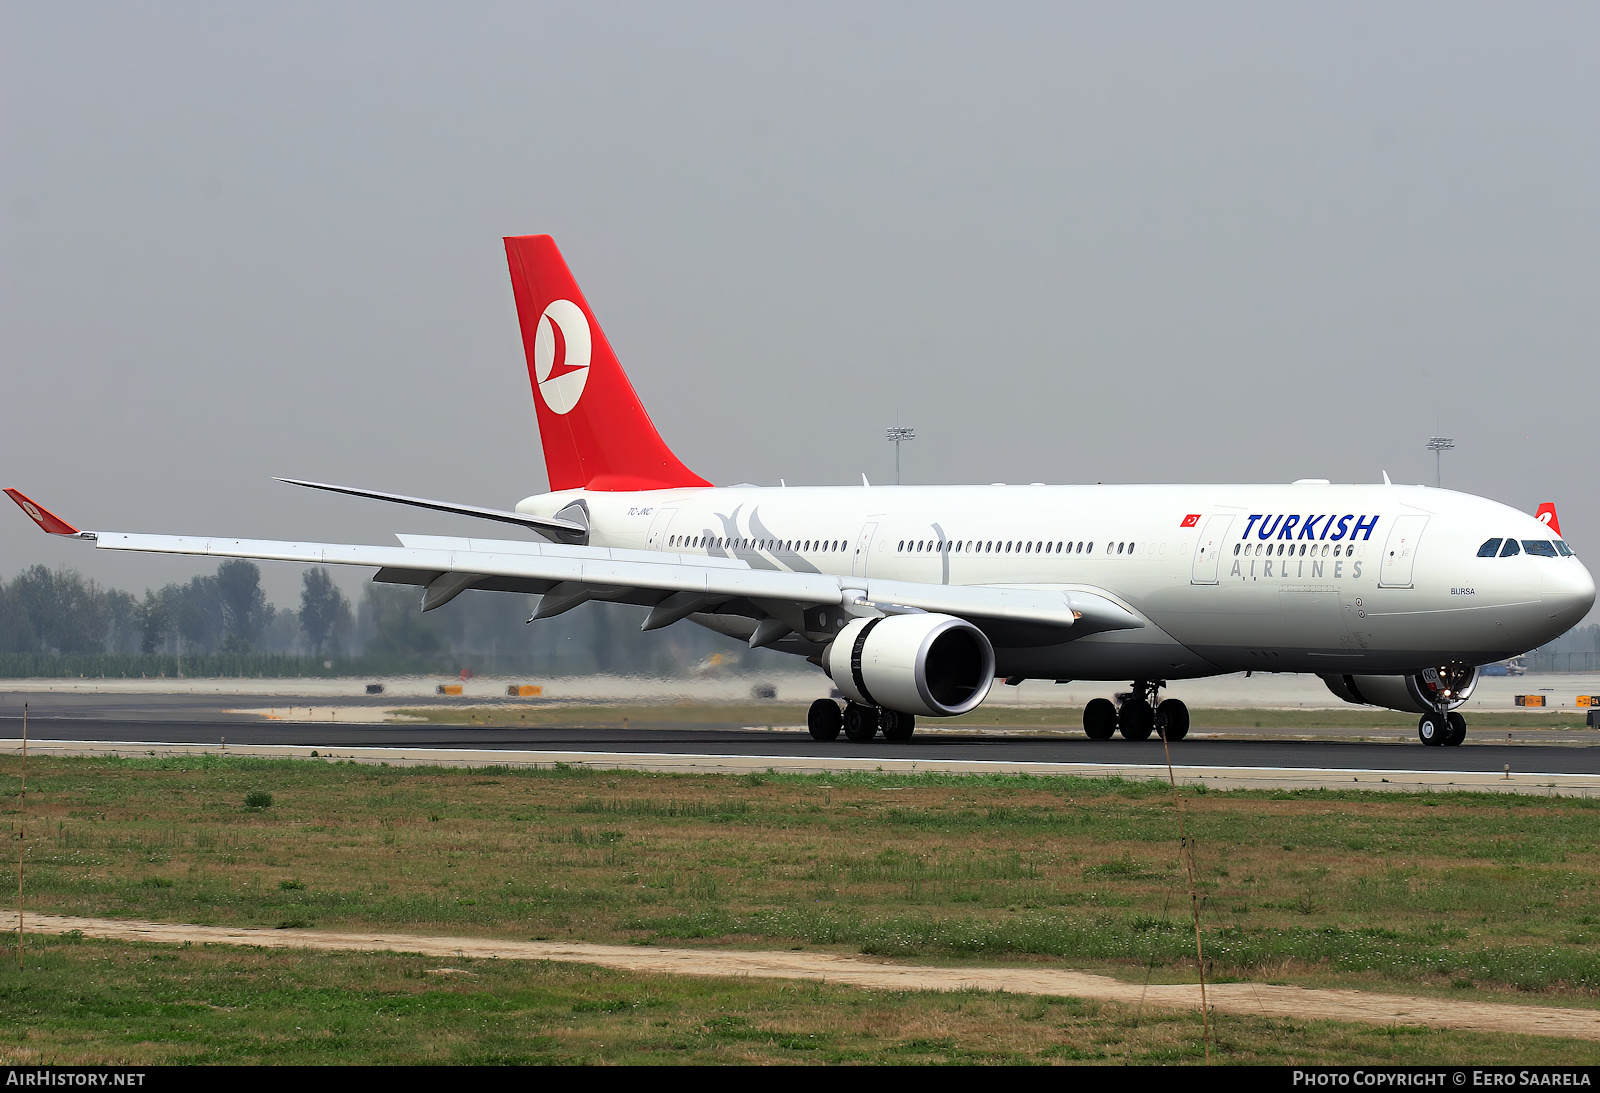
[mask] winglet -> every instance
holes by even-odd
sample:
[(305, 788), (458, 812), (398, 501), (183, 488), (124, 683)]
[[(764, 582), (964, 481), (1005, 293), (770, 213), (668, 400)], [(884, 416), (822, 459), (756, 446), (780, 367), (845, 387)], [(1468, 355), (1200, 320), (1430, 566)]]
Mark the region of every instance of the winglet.
[(1553, 502), (1545, 502), (1540, 505), (1536, 513), (1536, 519), (1548, 526), (1559, 537), (1563, 537)]
[(92, 533), (85, 533), (40, 506), (14, 488), (7, 488), (3, 491), (45, 532), (53, 535), (70, 536), (82, 538), (93, 538)]

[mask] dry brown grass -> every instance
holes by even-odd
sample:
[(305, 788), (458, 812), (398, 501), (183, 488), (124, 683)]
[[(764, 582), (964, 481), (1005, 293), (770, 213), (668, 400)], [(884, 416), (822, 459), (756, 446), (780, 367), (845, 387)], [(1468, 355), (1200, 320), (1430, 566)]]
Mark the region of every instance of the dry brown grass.
[[(30, 905), (53, 913), (260, 926), (378, 927), (503, 937), (807, 946), (945, 961), (1046, 960), (1161, 981), (1194, 975), (1170, 798), (1155, 787), (1102, 781), (944, 776), (724, 777), (597, 772), (412, 769), (247, 760), (170, 761), (35, 760), (30, 777)], [(1600, 920), (1595, 914), (1600, 808), (1563, 799), (1311, 793), (1204, 793), (1189, 789), (1183, 797), (1194, 829), (1213, 973), (1376, 988), (1509, 997), (1517, 989), (1585, 1005), (1600, 992)], [(251, 790), (271, 791), (272, 808), (245, 808)]]
[[(438, 957), (165, 946), (40, 938), (24, 974), (0, 970), (0, 1065), (308, 1064), (567, 1063), (1199, 1063), (1203, 1058), (1199, 1014), (1163, 1013), (1110, 1003), (986, 993), (875, 992), (824, 984), (621, 974), (578, 965), (456, 959), (441, 967)], [(1597, 1044), (1543, 1037), (1223, 1016), (1214, 1019), (1213, 1059), (1234, 1064), (1451, 1063), (1473, 1058), (1507, 1064), (1600, 1063)]]

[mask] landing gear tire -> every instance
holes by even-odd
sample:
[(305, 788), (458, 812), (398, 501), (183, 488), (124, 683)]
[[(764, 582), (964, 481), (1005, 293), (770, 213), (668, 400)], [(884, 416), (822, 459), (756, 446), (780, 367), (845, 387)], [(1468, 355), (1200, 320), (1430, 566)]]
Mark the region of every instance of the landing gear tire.
[(911, 739), (915, 729), (915, 716), (910, 714), (886, 709), (881, 709), (878, 718), (878, 727), (885, 740), (892, 742), (903, 742)]
[(1166, 699), (1159, 704), (1155, 711), (1155, 729), (1161, 738), (1169, 742), (1181, 741), (1188, 734), (1190, 723), (1189, 712), (1185, 703), (1176, 699)]
[(847, 705), (843, 715), (843, 732), (850, 741), (860, 743), (872, 740), (878, 731), (877, 716), (878, 711), (874, 708), (852, 702)]
[(836, 740), (840, 733), (843, 723), (843, 716), (839, 706), (834, 700), (823, 698), (813, 702), (808, 711), (808, 730), (813, 739), (826, 742)]
[(1463, 743), (1467, 730), (1467, 726), (1464, 717), (1458, 713), (1452, 712), (1446, 715), (1447, 730), (1443, 745), (1452, 747), (1459, 746)]
[(1150, 704), (1142, 698), (1128, 698), (1122, 705), (1118, 717), (1120, 734), (1126, 739), (1132, 741), (1141, 741), (1150, 738), (1155, 726), (1155, 716)]
[(1418, 734), (1421, 741), (1425, 746), (1437, 747), (1444, 743), (1447, 730), (1445, 716), (1437, 713), (1423, 714), (1419, 720), (1418, 727)]
[(1116, 731), (1118, 718), (1116, 707), (1110, 700), (1103, 698), (1094, 698), (1086, 705), (1083, 715), (1083, 724), (1086, 735), (1093, 740), (1110, 740)]

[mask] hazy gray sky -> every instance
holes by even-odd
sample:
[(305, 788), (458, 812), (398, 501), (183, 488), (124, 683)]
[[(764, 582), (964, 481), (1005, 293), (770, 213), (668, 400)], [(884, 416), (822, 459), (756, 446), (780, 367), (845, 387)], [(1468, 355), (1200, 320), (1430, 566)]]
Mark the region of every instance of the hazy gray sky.
[[(1437, 428), (1456, 439), (1444, 483), (1529, 510), (1552, 499), (1578, 552), (1600, 562), (1600, 488), (1594, 475), (1600, 174), (1600, 8), (1592, 4), (337, 4), (0, 4), (0, 320), (5, 406), (0, 475), (83, 527), (388, 542), (392, 532), (489, 527), (275, 484), (274, 473), (506, 506), (545, 483), (500, 236), (553, 233), (663, 434), (691, 467), (716, 482), (840, 483), (893, 476), (883, 429), (898, 417), (919, 432), (904, 454), (908, 482), (1378, 480), (1433, 481), (1425, 440)], [(46, 539), (9, 506), (0, 516), (0, 574), (59, 561), (134, 591), (211, 568), (180, 560), (109, 555)], [(282, 605), (298, 596), (299, 567), (265, 564), (269, 594)]]

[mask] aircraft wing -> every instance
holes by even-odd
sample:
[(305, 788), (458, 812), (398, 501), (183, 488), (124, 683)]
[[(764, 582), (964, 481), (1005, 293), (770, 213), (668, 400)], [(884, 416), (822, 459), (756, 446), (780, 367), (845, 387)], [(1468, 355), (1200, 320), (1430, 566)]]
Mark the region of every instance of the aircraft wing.
[[(1095, 632), (1141, 628), (1144, 622), (1103, 590), (1089, 586), (1010, 587), (940, 585), (763, 568), (743, 559), (538, 542), (402, 534), (399, 547), (110, 532), (81, 532), (35, 505), (36, 520), (45, 531), (93, 541), (98, 549), (374, 567), (374, 581), (424, 587), (422, 610), (438, 608), (469, 588), (539, 594), (542, 598), (533, 618), (551, 617), (591, 600), (636, 604), (652, 608), (643, 629), (655, 629), (696, 613), (722, 611), (778, 620), (789, 628), (765, 627), (751, 641), (769, 645), (794, 633), (813, 643), (825, 642), (851, 617), (924, 611), (950, 614), (970, 621), (986, 631), (1019, 627), (1031, 633), (1029, 644), (1071, 640)], [(13, 493), (20, 506), (28, 499)]]

